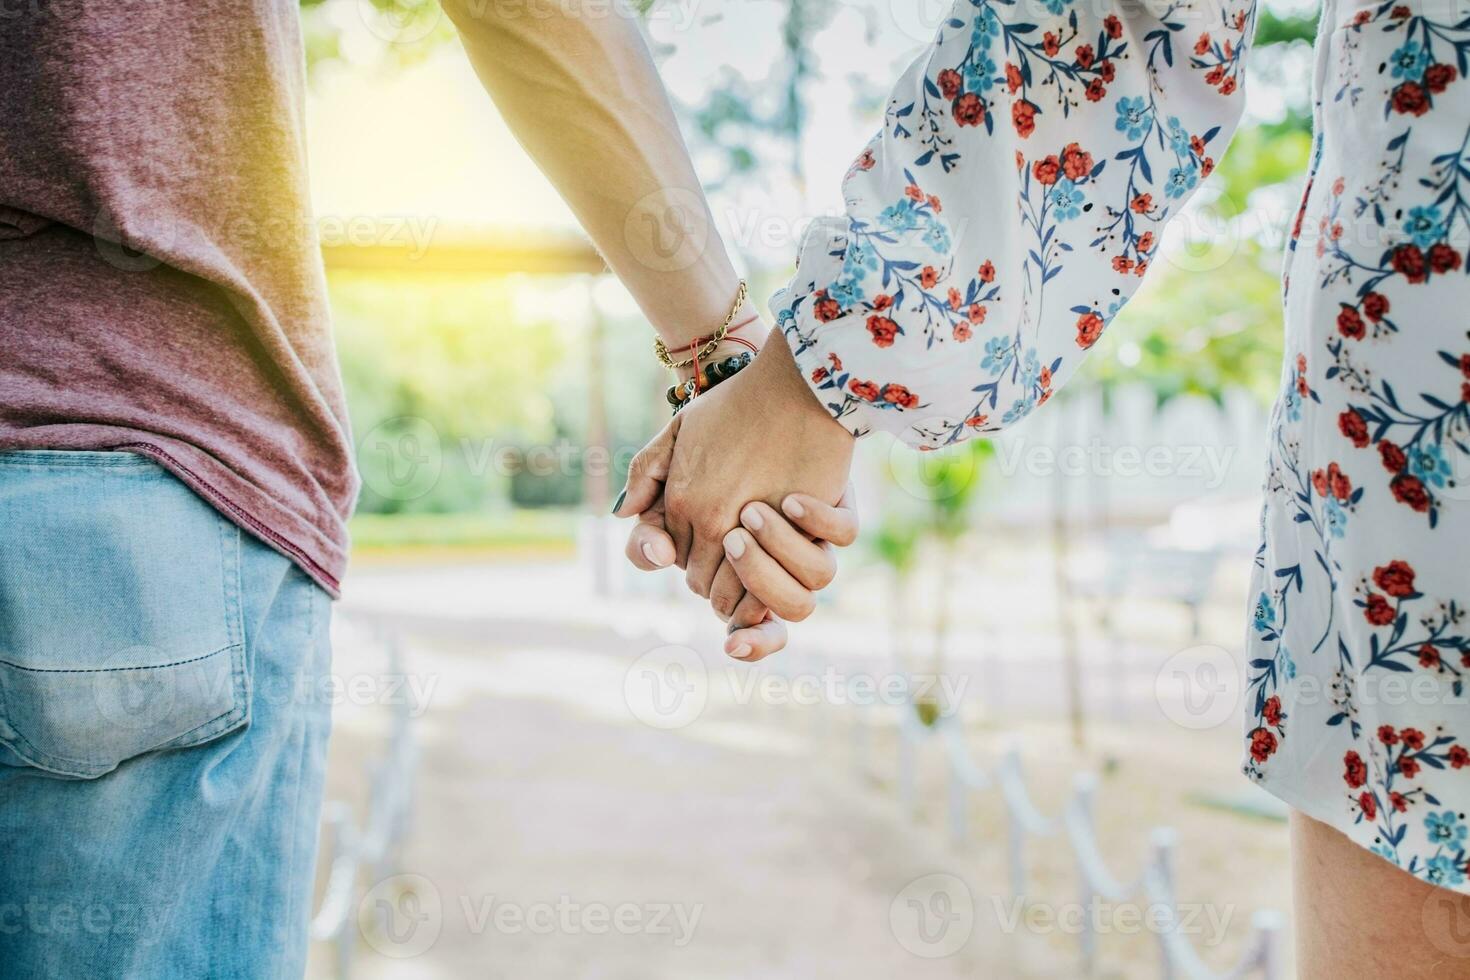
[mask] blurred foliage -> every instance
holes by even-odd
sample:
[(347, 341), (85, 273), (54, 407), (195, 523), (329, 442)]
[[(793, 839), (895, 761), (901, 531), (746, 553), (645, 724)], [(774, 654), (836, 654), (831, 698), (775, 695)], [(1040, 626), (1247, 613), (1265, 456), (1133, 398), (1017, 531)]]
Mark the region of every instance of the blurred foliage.
[(483, 554), (489, 552), (500, 554), (513, 553), (517, 556), (557, 556), (571, 553), (575, 548), (577, 514), (567, 510), (521, 510), (502, 513), (395, 514), (391, 515), (359, 513), (351, 521), (351, 531), (354, 550), (359, 555), (378, 550), (400, 553), (405, 549), (422, 551), (429, 557), (438, 557), (449, 552)]

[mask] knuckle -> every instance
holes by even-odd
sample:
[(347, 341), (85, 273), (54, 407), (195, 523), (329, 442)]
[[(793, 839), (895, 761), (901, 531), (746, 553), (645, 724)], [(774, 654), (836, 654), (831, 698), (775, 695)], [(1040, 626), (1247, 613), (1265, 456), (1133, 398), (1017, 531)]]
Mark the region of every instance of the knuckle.
[(725, 589), (717, 589), (712, 591), (710, 598), (711, 604), (715, 612), (723, 618), (728, 620), (734, 613), (739, 603), (741, 596), (740, 591)]
[(808, 594), (785, 603), (786, 607), (781, 617), (791, 622), (802, 622), (811, 616), (815, 609), (814, 599)]
[(692, 569), (686, 571), (685, 580), (688, 587), (691, 591), (703, 598), (709, 598), (709, 591), (700, 578)]

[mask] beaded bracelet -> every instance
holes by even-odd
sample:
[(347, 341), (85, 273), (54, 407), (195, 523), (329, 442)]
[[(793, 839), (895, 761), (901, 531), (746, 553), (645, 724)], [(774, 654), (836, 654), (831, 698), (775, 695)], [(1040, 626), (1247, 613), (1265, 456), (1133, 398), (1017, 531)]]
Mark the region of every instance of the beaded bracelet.
[(667, 389), (666, 397), (675, 414), (697, 396), (738, 373), (749, 365), (755, 359), (752, 352), (746, 351), (703, 365), (703, 384), (698, 376), (672, 385)]

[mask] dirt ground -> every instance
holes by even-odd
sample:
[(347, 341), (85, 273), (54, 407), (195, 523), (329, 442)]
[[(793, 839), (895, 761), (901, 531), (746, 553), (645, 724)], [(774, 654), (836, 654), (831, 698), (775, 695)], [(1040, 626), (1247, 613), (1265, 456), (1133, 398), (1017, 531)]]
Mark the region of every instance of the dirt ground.
[[(443, 586), (420, 576), (423, 601), (381, 602), (407, 586), (367, 587), (347, 617), (387, 621), (404, 639), (406, 670), (418, 693), (414, 730), (421, 754), (411, 831), (396, 867), (363, 881), (352, 976), (371, 978), (514, 978), (520, 980), (661, 980), (665, 978), (1067, 978), (1085, 976), (1077, 927), (1084, 917), (1098, 928), (1094, 977), (1136, 978), (1160, 975), (1146, 898), (1083, 909), (1071, 849), (1059, 835), (1026, 843), (1027, 904), (1019, 908), (1010, 894), (1005, 810), (995, 788), (970, 793), (964, 841), (952, 838), (943, 750), (936, 740), (918, 746), (913, 808), (899, 801), (897, 706), (854, 706), (854, 678), (881, 683), (892, 675), (881, 659), (797, 655), (755, 668), (723, 662), (700, 629), (648, 631), (636, 609), (610, 625), (582, 612), (536, 623), (498, 572), (464, 587), (492, 590), (502, 608), (477, 616), (447, 617), (433, 607)], [(1176, 643), (1097, 654), (1082, 680), (1095, 710), (1084, 750), (1073, 747), (1051, 676), (1052, 641), (1016, 642), (1007, 638), (984, 663), (959, 662), (977, 686), (963, 695), (966, 747), (983, 767), (1014, 745), (1023, 757), (1028, 788), (1042, 814), (1058, 813), (1080, 771), (1096, 772), (1097, 837), (1110, 869), (1121, 880), (1137, 876), (1157, 826), (1173, 828), (1176, 897), (1188, 914), (1187, 936), (1210, 966), (1224, 971), (1251, 943), (1254, 912), (1289, 907), (1285, 826), (1238, 773), (1236, 722), (1182, 726), (1161, 701), (1155, 684)], [(365, 765), (383, 753), (386, 708), (371, 698), (338, 709), (328, 797), (362, 807)], [(359, 636), (338, 644), (337, 674), (370, 676), (380, 669), (381, 651)], [(873, 628), (832, 614), (824, 628), (840, 652)], [(312, 977), (334, 977), (332, 949), (314, 948)], [(690, 696), (670, 713), (660, 683)]]

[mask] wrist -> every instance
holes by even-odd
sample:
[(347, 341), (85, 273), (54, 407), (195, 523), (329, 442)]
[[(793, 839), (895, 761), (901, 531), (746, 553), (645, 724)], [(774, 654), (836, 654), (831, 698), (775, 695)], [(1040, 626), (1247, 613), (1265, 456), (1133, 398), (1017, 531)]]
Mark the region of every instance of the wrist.
[[(735, 314), (732, 327), (713, 351), (701, 359), (701, 365), (743, 353), (758, 353), (765, 341), (769, 329), (754, 306), (747, 300)], [(678, 381), (686, 381), (694, 376), (695, 366), (691, 364), (675, 369), (673, 373)]]
[(763, 389), (769, 393), (771, 410), (780, 413), (790, 423), (800, 424), (811, 437), (829, 438), (845, 446), (856, 442), (854, 435), (835, 420), (805, 380), (782, 331), (773, 328), (769, 330), (758, 357), (748, 370), (756, 372)]

